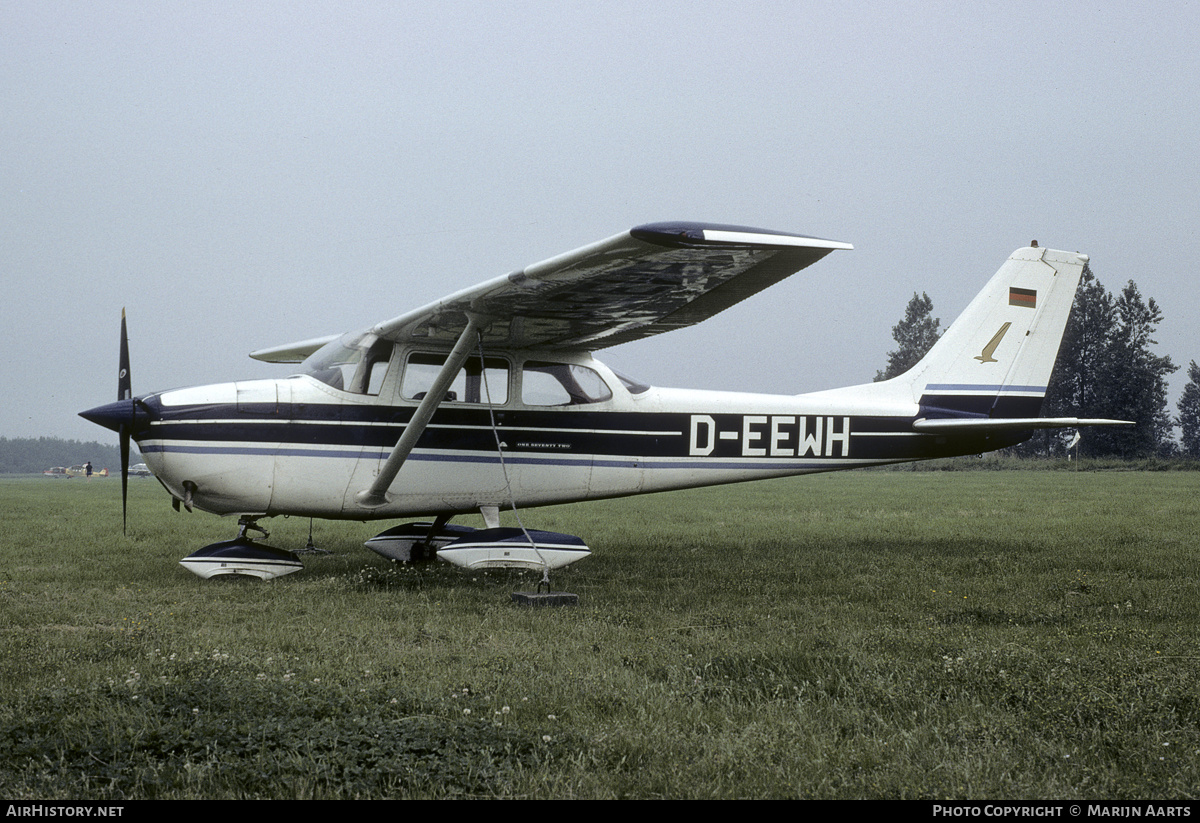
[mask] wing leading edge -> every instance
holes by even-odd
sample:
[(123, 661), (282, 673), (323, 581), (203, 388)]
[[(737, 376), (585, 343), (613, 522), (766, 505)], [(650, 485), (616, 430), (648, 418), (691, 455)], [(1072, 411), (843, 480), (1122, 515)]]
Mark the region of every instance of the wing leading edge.
[[(371, 331), (379, 337), (399, 342), (417, 340), (452, 345), (466, 326), (468, 315), (475, 317), (488, 346), (569, 350), (605, 348), (699, 323), (811, 265), (834, 250), (854, 248), (850, 243), (740, 226), (686, 222), (647, 224), (470, 288), (372, 327)], [(271, 362), (298, 362), (337, 335), (257, 350), (250, 357)]]

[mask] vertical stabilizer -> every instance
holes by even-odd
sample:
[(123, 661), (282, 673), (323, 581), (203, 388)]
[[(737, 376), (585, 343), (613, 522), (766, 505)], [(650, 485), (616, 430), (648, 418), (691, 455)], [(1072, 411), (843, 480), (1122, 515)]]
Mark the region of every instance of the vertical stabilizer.
[(1082, 271), (1088, 259), (1086, 255), (1033, 247), (1016, 250), (917, 366), (889, 382), (909, 385), (926, 418), (982, 416), (994, 418), (1026, 418), (1038, 416)]

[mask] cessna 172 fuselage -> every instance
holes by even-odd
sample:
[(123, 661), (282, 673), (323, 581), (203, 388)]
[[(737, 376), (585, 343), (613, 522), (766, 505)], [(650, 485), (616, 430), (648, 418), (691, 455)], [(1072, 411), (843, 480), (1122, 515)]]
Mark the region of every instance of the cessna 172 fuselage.
[(1017, 250), (923, 360), (893, 380), (793, 396), (654, 388), (620, 375), (592, 357), (591, 351), (699, 322), (849, 244), (749, 228), (689, 223), (647, 225), (486, 283), (363, 331), (254, 352), (257, 360), (303, 363), (295, 376), (186, 388), (132, 398), (124, 342), (119, 401), (82, 414), (136, 441), (149, 467), (178, 503), (242, 519), (244, 525), (273, 514), (361, 520), (425, 514), (442, 517), (482, 511), (489, 526), (498, 526), (497, 509), (587, 500), (989, 451), (1021, 442), (1036, 428), (1113, 424), (1121, 421), (1037, 418), (1086, 256), (1031, 247)]

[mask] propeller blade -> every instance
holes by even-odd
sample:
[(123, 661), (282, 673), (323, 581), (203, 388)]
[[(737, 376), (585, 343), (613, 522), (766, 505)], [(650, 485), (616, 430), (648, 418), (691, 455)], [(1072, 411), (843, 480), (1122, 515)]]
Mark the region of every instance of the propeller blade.
[(123, 534), (127, 534), (127, 497), (129, 470), (130, 441), (131, 437), (130, 431), (131, 425), (122, 425), (120, 432), (120, 449), (123, 517)]
[[(130, 403), (130, 421), (121, 425), (119, 430), (120, 446), (123, 522), (123, 534), (127, 533), (127, 499), (129, 468), (130, 441), (134, 420), (134, 405)], [(126, 316), (123, 307), (121, 321), (118, 385), (118, 401), (132, 399), (132, 394)]]
[(121, 319), (119, 365), (118, 384), (118, 400), (126, 400), (132, 397), (128, 342), (125, 311), (123, 307)]

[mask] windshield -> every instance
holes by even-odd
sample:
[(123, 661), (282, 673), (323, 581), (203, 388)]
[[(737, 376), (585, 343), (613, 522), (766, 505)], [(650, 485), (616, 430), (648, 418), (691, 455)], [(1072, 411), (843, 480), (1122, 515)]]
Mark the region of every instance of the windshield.
[(348, 334), (322, 347), (305, 360), (301, 366), (301, 373), (306, 374), (336, 389), (362, 394), (378, 394), (387, 370), (393, 347), (390, 341), (380, 339), (370, 332)]

